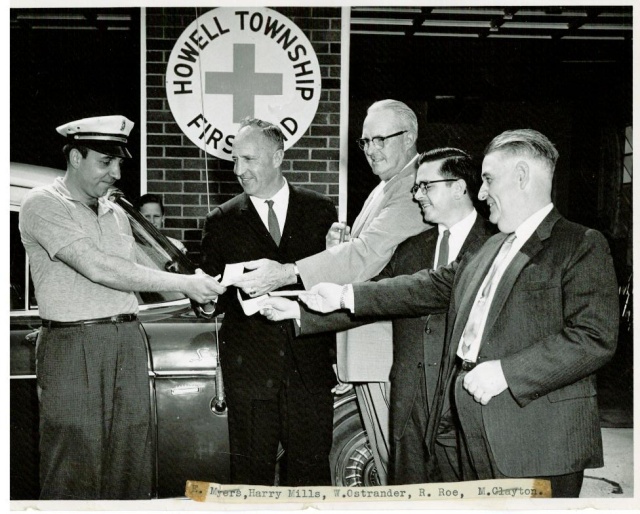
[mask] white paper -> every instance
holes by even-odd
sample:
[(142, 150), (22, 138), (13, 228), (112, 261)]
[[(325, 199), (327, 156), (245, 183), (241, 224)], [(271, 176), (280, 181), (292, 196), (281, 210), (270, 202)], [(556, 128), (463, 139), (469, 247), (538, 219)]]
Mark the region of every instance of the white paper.
[(236, 279), (242, 276), (244, 271), (244, 262), (239, 262), (241, 263), (226, 264), (221, 284), (226, 287), (227, 287)]
[(247, 300), (243, 300), (240, 293), (240, 290), (237, 291), (237, 296), (244, 313), (248, 316), (252, 316), (259, 311), (261, 307), (261, 303), (268, 295), (263, 295), (253, 298)]
[(275, 297), (296, 297), (303, 293), (307, 291), (299, 290), (287, 290), (285, 291), (273, 291), (267, 294), (270, 296)]

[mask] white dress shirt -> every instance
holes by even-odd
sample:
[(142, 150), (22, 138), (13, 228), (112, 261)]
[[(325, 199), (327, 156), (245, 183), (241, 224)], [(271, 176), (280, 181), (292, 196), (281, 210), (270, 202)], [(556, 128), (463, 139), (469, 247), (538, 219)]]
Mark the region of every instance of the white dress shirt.
[(281, 235), (283, 233), (286, 220), (290, 192), (286, 178), (283, 187), (269, 199), (262, 199), (250, 195), (249, 197), (266, 228), (269, 229), (268, 224), (268, 214), (269, 208), (266, 202), (268, 200), (273, 200), (273, 209), (277, 217)]
[[(449, 245), (448, 264), (456, 260), (462, 246), (475, 222), (478, 214), (474, 208), (467, 216), (452, 226), (448, 229), (450, 233), (449, 240)], [(435, 269), (437, 265), (440, 246), (445, 228), (444, 226), (438, 225), (439, 234), (432, 267)]]
[[(476, 338), (471, 344), (469, 349), (463, 357), (462, 349), (463, 337), (461, 337), (458, 348), (457, 355), (465, 360), (475, 362), (478, 356), (488, 313), (489, 313), (495, 292), (499, 286), (499, 283), (509, 265), (522, 247), (535, 231), (541, 223), (552, 210), (554, 204), (550, 203), (525, 220), (515, 231), (516, 237), (508, 253), (495, 273), (495, 285), (490, 291), (485, 301), (488, 305), (484, 312), (484, 316), (480, 324)], [(478, 301), (478, 299), (485, 287), (488, 277), (486, 276), (478, 291), (474, 304)]]

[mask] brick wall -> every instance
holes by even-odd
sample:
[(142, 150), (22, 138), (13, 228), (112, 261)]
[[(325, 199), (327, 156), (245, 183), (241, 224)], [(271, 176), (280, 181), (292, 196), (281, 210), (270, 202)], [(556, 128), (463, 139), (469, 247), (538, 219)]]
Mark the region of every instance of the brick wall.
[[(211, 208), (228, 200), (242, 191), (232, 172), (232, 162), (212, 157), (196, 146), (183, 134), (170, 111), (164, 87), (167, 62), (175, 42), (187, 26), (204, 13), (207, 9), (183, 8), (147, 8), (147, 184), (147, 192), (163, 195), (166, 213), (166, 234), (184, 241), (193, 259), (198, 262), (203, 221), (207, 211), (207, 183), (205, 165), (208, 172), (208, 195)], [(282, 170), (290, 182), (331, 196), (337, 206), (338, 192), (338, 179), (340, 104), (340, 8), (298, 7), (283, 7), (274, 9), (290, 19), (303, 31), (314, 47), (320, 64), (322, 79), (322, 90), (318, 111), (307, 133), (286, 152)]]

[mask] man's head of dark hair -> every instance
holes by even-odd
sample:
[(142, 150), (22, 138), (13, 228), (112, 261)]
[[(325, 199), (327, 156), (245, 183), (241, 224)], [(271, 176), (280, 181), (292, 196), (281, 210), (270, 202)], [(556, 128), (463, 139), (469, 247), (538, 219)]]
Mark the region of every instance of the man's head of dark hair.
[(164, 206), (162, 200), (160, 196), (153, 194), (150, 193), (142, 195), (135, 203), (135, 207), (139, 212), (143, 206), (149, 203), (157, 203), (160, 207), (161, 213), (164, 217)]
[(427, 162), (442, 161), (440, 172), (443, 178), (460, 179), (464, 180), (469, 194), (472, 199), (476, 199), (479, 189), (479, 176), (480, 172), (477, 164), (471, 156), (462, 150), (455, 148), (437, 148), (421, 154), (418, 160), (418, 166)]

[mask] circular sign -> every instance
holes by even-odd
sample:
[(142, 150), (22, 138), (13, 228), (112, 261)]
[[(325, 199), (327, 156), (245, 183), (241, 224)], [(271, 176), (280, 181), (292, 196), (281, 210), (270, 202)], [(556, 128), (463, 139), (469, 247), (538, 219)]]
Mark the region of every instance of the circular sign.
[(230, 161), (232, 143), (242, 120), (247, 117), (258, 118), (278, 125), (285, 135), (285, 149), (289, 148), (306, 132), (316, 113), (321, 93), (321, 76), (319, 63), (313, 47), (305, 35), (292, 21), (275, 11), (267, 8), (216, 8), (202, 15), (189, 25), (176, 42), (169, 58), (166, 75), (166, 92), (172, 114), (185, 135), (196, 145), (210, 154)]

